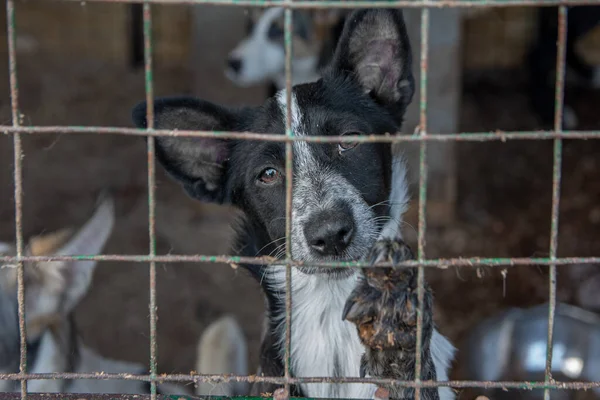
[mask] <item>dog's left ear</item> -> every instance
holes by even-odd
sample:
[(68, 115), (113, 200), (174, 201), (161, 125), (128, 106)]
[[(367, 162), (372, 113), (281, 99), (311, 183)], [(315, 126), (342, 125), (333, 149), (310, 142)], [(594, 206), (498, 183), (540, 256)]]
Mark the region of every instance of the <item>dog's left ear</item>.
[(339, 74), (348, 74), (353, 78), (379, 103), (390, 109), (396, 117), (402, 118), (406, 108), (412, 99), (415, 84), (412, 72), (412, 57), (410, 44), (401, 10), (377, 10), (367, 9), (354, 12), (348, 16), (331, 65), (332, 73)]

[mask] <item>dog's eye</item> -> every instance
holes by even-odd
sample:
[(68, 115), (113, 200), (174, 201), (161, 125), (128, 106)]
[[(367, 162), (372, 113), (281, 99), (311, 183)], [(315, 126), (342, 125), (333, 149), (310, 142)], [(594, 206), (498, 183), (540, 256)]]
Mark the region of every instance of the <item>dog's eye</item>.
[(266, 168), (266, 169), (262, 171), (259, 177), (259, 180), (262, 184), (267, 185), (272, 185), (279, 182), (281, 180), (281, 176), (280, 172), (273, 168)]
[[(359, 143), (360, 142), (340, 142), (338, 145), (338, 151), (340, 154), (345, 151), (350, 150), (356, 147)], [(362, 134), (359, 132), (348, 132), (341, 135), (344, 136), (357, 136)]]

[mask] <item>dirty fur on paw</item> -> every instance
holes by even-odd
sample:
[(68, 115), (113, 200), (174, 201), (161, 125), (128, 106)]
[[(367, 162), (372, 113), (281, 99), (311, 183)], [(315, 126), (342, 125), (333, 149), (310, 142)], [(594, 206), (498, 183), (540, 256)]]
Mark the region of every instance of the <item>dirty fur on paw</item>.
[[(343, 318), (357, 325), (359, 336), (364, 345), (372, 349), (379, 350), (399, 349), (408, 350), (414, 349), (416, 342), (416, 330), (418, 301), (417, 296), (417, 277), (415, 268), (387, 267), (374, 267), (362, 269), (362, 278), (348, 299), (344, 309)], [(394, 264), (415, 258), (411, 250), (401, 239), (390, 240), (386, 239), (376, 242), (369, 256), (369, 263), (374, 264), (389, 261)], [(423, 311), (427, 314), (428, 300)]]

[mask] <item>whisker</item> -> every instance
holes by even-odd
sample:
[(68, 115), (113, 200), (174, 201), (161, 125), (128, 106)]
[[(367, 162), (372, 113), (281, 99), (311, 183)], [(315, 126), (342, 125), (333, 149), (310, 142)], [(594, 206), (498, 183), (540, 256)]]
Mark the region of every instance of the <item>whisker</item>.
[(369, 210), (373, 209), (373, 208), (378, 206), (381, 205), (389, 204), (390, 202), (390, 200), (385, 200), (374, 204), (370, 206), (369, 205)]
[(268, 243), (259, 250), (258, 251), (257, 253), (260, 254), (260, 252), (270, 245), (275, 243), (281, 240), (285, 240), (285, 236), (276, 239)]
[(404, 205), (408, 203), (409, 202), (400, 202), (392, 201), (388, 199), (374, 204), (370, 206), (369, 205), (369, 210), (370, 210), (380, 205), (388, 205), (392, 206), (397, 205)]
[(415, 227), (409, 223), (403, 220), (397, 220), (397, 219), (390, 216), (377, 216), (379, 217), (374, 217), (369, 219), (368, 221), (371, 222), (375, 223), (378, 229), (383, 227), (387, 222), (392, 221), (396, 222), (399, 226), (403, 226), (405, 225), (411, 228), (415, 234), (417, 231)]
[(274, 248), (273, 251), (270, 252), (269, 256), (272, 256), (273, 252), (277, 254), (273, 257), (276, 258), (280, 258), (282, 254), (285, 254), (285, 247), (286, 243), (285, 242), (280, 245)]

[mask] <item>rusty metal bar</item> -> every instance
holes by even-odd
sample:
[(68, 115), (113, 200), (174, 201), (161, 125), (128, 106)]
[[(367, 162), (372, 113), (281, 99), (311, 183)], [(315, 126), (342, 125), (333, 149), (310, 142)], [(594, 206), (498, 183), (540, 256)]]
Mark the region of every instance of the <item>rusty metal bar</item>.
[(70, 379), (121, 380), (149, 382), (155, 378), (159, 382), (178, 382), (182, 383), (201, 382), (222, 383), (233, 382), (268, 383), (283, 385), (287, 382), (291, 384), (316, 383), (363, 383), (381, 385), (395, 385), (413, 388), (419, 387), (424, 388), (450, 387), (455, 388), (486, 388), (519, 389), (529, 390), (536, 389), (569, 390), (587, 390), (600, 387), (600, 381), (591, 382), (579, 381), (554, 381), (548, 384), (543, 381), (472, 381), (468, 380), (434, 381), (429, 380), (417, 382), (410, 380), (406, 381), (382, 378), (334, 377), (293, 377), (289, 378), (283, 377), (223, 375), (166, 374), (155, 377), (148, 375), (139, 375), (123, 373), (99, 373), (57, 373), (35, 374), (0, 374), (0, 380), (18, 380), (22, 379), (35, 380)]
[[(88, 394), (58, 393), (32, 393), (27, 396), (31, 400), (151, 400), (151, 395), (133, 394), (102, 394), (98, 393)], [(195, 397), (187, 395), (177, 395), (176, 400), (197, 400), (210, 399), (214, 400), (221, 399), (226, 399), (225, 397), (207, 396), (199, 397)], [(13, 393), (0, 393), (0, 400), (19, 400), (21, 399), (20, 395)], [(174, 397), (170, 395), (158, 395), (156, 399), (165, 400), (173, 400)], [(265, 400), (258, 398), (245, 398), (248, 400)]]
[[(555, 113), (554, 130), (558, 132), (562, 131), (564, 100), (564, 83), (566, 59), (567, 8), (562, 5), (558, 11), (558, 44), (556, 64), (555, 99)], [(551, 224), (550, 243), (550, 259), (555, 260), (557, 255), (561, 179), (562, 157), (562, 140), (558, 138), (554, 140), (552, 199)], [(552, 374), (553, 338), (555, 318), (557, 277), (556, 268), (556, 264), (551, 264), (549, 268), (549, 308), (546, 361), (545, 372), (545, 382), (549, 383), (553, 381)], [(546, 388), (544, 391), (544, 400), (550, 400), (550, 389)]]
[[(7, 0), (6, 4), (7, 16), (7, 27), (10, 92), (12, 127), (16, 128), (20, 126), (19, 95), (17, 73), (15, 14), (15, 5), (13, 0)], [(22, 198), (23, 194), (22, 167), (23, 154), (20, 134), (14, 134), (13, 139), (14, 167), (13, 177), (14, 181), (15, 227), (16, 247), (17, 257), (23, 256), (24, 250), (24, 244), (22, 226)], [(27, 345), (24, 276), (24, 262), (17, 262), (17, 286), (18, 316), (20, 343), (19, 372), (24, 375), (27, 371)], [(27, 379), (21, 379), (21, 398), (25, 400), (27, 396)]]
[[(129, 262), (135, 263), (144, 262), (177, 263), (201, 262), (210, 263), (280, 265), (287, 263), (293, 266), (306, 266), (305, 262), (298, 260), (278, 260), (271, 257), (248, 257), (217, 255), (159, 255), (155, 256), (143, 255), (82, 255), (80, 256), (0, 256), (0, 262), (6, 263), (2, 267), (9, 267), (13, 264), (21, 262), (68, 261), (78, 261), (87, 260), (102, 261)], [(395, 264), (399, 267), (417, 267), (421, 265), (428, 268), (435, 268), (446, 269), (450, 267), (473, 267), (478, 266), (501, 267), (565, 265), (582, 264), (600, 264), (600, 257), (568, 257), (552, 259), (548, 258), (490, 258), (474, 257), (472, 258), (443, 258), (418, 261), (407, 261)], [(309, 266), (322, 267), (354, 267), (367, 268), (372, 265), (364, 262), (349, 262), (311, 262)], [(377, 263), (373, 267), (391, 267), (391, 263)]]
[[(284, 14), (284, 34), (285, 56), (285, 72), (286, 84), (285, 91), (286, 111), (285, 120), (286, 138), (294, 138), (293, 126), (292, 93), (292, 54), (293, 50), (292, 43), (293, 21), (292, 14), (292, 10), (288, 8)], [(284, 392), (289, 396), (290, 390), (289, 378), (291, 377), (291, 336), (292, 314), (292, 264), (286, 263), (285, 323), (284, 376), (286, 379)], [(285, 216), (286, 258), (292, 261), (292, 242), (291, 238), (292, 226), (293, 182), (293, 146), (291, 141), (287, 141), (285, 146), (286, 168), (286, 212)], [(288, 0), (285, 4), (289, 4), (293, 0)]]
[[(420, 58), (420, 113), (419, 136), (423, 137), (427, 135), (427, 85), (428, 63), (429, 41), (429, 9), (424, 8), (421, 12), (421, 35)], [(426, 222), (427, 182), (427, 141), (420, 141), (419, 186), (418, 229), (418, 259), (419, 263), (425, 260)], [(422, 361), (423, 323), (424, 289), (424, 268), (422, 264), (419, 264), (417, 274), (417, 295), (418, 299), (417, 316), (417, 323), (415, 355), (415, 383), (421, 382)], [(420, 387), (416, 387), (415, 392), (415, 400), (421, 399)]]
[[(143, 26), (144, 48), (145, 80), (145, 86), (147, 109), (146, 119), (148, 129), (153, 129), (154, 125), (154, 101), (152, 55), (152, 21), (151, 6), (149, 2), (144, 2), (143, 7)], [(151, 400), (156, 400), (157, 392), (156, 382), (157, 368), (157, 318), (156, 285), (156, 261), (150, 261), (149, 270), (149, 295), (150, 343), (150, 374), (152, 378), (150, 381)], [(155, 169), (155, 138), (149, 136), (147, 142), (148, 204), (149, 214), (148, 218), (149, 250), (149, 256), (156, 256), (156, 238), (155, 197), (156, 188)]]
[[(523, 6), (556, 6), (560, 5), (571, 6), (597, 4), (597, 0), (391, 0), (387, 1), (377, 0), (347, 1), (333, 0), (323, 1), (305, 0), (288, 3), (284, 0), (86, 0), (90, 2), (113, 3), (139, 3), (143, 1), (154, 4), (177, 4), (231, 6), (260, 7), (284, 7), (294, 9), (322, 9), (326, 8), (343, 9), (366, 8), (466, 8), (512, 7)], [(80, 0), (59, 0), (80, 3)]]
[[(115, 394), (99, 394), (101, 393), (85, 394), (59, 393), (30, 393), (27, 397), (31, 400), (147, 400), (151, 399), (151, 395)], [(0, 393), (0, 400), (20, 400), (21, 398), (19, 394), (11, 393)], [(177, 400), (200, 400), (208, 398), (215, 400), (225, 398), (213, 397), (194, 397), (185, 395), (187, 396), (177, 396)], [(166, 395), (162, 395), (157, 398), (163, 400), (173, 400), (173, 396)], [(251, 399), (254, 400), (260, 400), (258, 399)]]
[(567, 139), (596, 140), (600, 139), (600, 131), (523, 131), (505, 132), (501, 131), (445, 134), (429, 133), (425, 135), (405, 135), (396, 133), (384, 135), (357, 135), (350, 138), (346, 136), (289, 136), (271, 133), (212, 131), (183, 131), (155, 129), (121, 128), (117, 127), (49, 126), (12, 126), (0, 125), (0, 133), (9, 134), (30, 134), (34, 135), (53, 134), (89, 134), (110, 135), (115, 134), (119, 135), (149, 137), (165, 136), (174, 137), (199, 137), (206, 138), (217, 137), (225, 139), (237, 139), (259, 141), (284, 142), (308, 142), (323, 143), (356, 142), (362, 143), (367, 142), (393, 143), (431, 141), (438, 142), (477, 142), (519, 140), (542, 140)]

